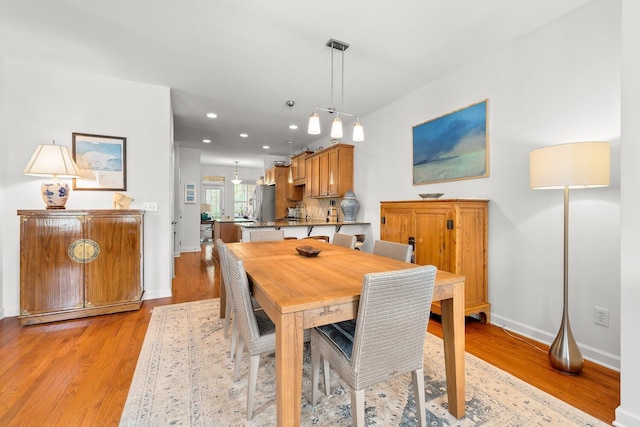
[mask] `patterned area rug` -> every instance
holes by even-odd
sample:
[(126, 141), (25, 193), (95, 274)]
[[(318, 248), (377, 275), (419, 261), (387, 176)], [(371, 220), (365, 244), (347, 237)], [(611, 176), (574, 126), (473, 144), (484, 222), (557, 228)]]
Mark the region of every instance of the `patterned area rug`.
[[(223, 322), (218, 316), (219, 299), (158, 307), (154, 309), (122, 416), (120, 426), (262, 426), (275, 425), (275, 354), (263, 355), (260, 364), (253, 421), (246, 421), (246, 394), (248, 367), (248, 357), (245, 351), (240, 381), (233, 383), (233, 364), (229, 357), (230, 341), (223, 337)], [(439, 338), (427, 333), (424, 370), (427, 406), (427, 423), (431, 426), (605, 426), (602, 422), (494, 367), (467, 353), (466, 358), (466, 416), (459, 420), (448, 413), (442, 342)], [(365, 390), (366, 424), (370, 426), (417, 426), (410, 374), (401, 377)], [(331, 395), (327, 397), (322, 394), (316, 407), (310, 405), (310, 352), (307, 346), (305, 350), (301, 410), (301, 424), (319, 426), (351, 425), (349, 390), (336, 374), (331, 373)]]

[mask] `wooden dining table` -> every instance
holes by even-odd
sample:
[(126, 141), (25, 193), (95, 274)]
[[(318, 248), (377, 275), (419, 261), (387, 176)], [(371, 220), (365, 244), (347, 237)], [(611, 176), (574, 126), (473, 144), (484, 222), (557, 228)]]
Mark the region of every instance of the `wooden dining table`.
[[(416, 266), (405, 262), (361, 251), (354, 250), (316, 240), (302, 240), (229, 243), (228, 248), (242, 261), (251, 283), (254, 296), (276, 326), (276, 364), (277, 426), (298, 426), (300, 423), (304, 329), (356, 318), (364, 274), (410, 268)], [(449, 412), (458, 418), (464, 416), (465, 406), (464, 347), (464, 276), (438, 270), (436, 277), (432, 301), (440, 301)], [(296, 247), (306, 245), (322, 250), (317, 257), (308, 257), (297, 254)]]

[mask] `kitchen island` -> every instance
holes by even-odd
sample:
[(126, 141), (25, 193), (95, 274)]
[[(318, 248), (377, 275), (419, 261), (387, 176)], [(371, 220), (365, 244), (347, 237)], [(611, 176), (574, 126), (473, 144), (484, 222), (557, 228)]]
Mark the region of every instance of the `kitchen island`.
[(236, 224), (241, 230), (241, 237), (242, 241), (250, 241), (249, 236), (252, 231), (265, 230), (284, 230), (285, 237), (294, 237), (300, 239), (315, 236), (327, 236), (332, 238), (333, 234), (339, 232), (347, 234), (366, 234), (371, 223), (365, 222), (357, 222), (327, 221), (323, 219), (296, 220), (283, 219), (270, 222), (249, 222)]

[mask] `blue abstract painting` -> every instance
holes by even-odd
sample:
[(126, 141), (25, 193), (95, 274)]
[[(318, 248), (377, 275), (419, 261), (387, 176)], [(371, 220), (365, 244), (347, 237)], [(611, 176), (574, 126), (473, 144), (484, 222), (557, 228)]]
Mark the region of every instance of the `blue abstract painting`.
[(488, 99), (426, 122), (413, 127), (413, 185), (446, 181), (485, 177), (489, 176), (488, 159), (488, 148), (487, 119)]

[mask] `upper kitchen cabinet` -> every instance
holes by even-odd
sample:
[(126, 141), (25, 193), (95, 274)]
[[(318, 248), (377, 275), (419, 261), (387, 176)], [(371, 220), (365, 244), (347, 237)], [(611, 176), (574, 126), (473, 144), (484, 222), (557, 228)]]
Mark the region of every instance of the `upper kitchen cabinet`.
[(353, 189), (353, 182), (354, 146), (345, 144), (334, 144), (327, 148), (306, 157), (306, 163), (305, 196), (315, 198), (342, 197), (348, 190)]
[(291, 158), (291, 168), (294, 186), (300, 186), (306, 184), (306, 158), (308, 154), (312, 154), (312, 151), (304, 151), (296, 155)]

